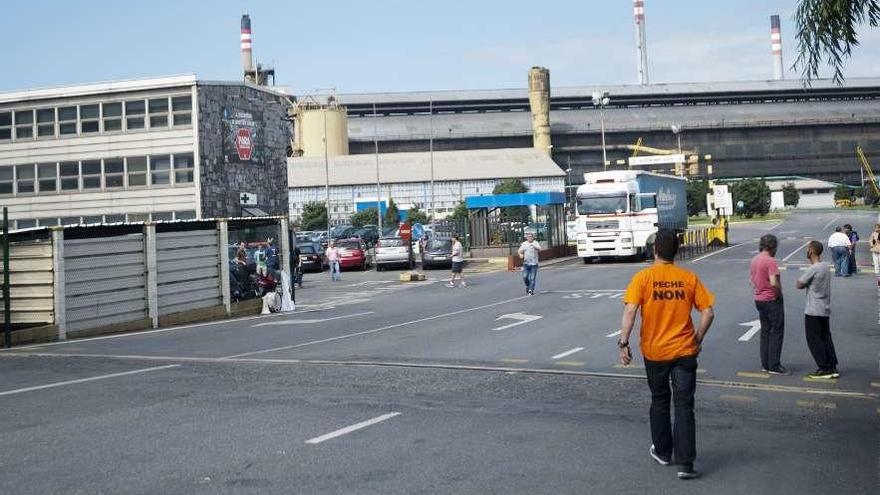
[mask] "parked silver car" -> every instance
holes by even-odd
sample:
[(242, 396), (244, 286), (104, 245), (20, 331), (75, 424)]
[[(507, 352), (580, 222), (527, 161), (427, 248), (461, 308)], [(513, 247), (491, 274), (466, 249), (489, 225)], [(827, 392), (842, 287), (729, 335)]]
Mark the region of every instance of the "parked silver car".
[(409, 261), (409, 254), (406, 241), (399, 237), (382, 237), (377, 241), (375, 249), (375, 261), (377, 271), (383, 271), (386, 267), (394, 265), (403, 266), (408, 265)]

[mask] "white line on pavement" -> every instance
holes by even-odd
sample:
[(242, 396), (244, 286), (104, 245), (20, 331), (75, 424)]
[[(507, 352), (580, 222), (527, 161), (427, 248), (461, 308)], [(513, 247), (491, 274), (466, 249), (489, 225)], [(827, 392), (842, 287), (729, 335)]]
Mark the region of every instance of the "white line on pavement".
[(551, 359), (557, 360), (571, 355), (581, 351), (585, 349), (582, 347), (577, 347), (561, 353), (551, 357), (553, 358)]
[(372, 311), (367, 311), (353, 314), (339, 316), (320, 319), (299, 319), (283, 320), (261, 323), (251, 326), (253, 327), (272, 326), (276, 326), (292, 324), (306, 324), (317, 323), (341, 319), (351, 318), (375, 313)]
[(17, 389), (0, 392), (0, 396), (5, 396), (45, 389), (81, 383), (112, 378), (137, 374), (142, 373), (179, 367), (179, 364), (175, 364), (134, 370), (130, 371), (104, 375), (80, 379), (71, 380), (43, 385)]
[(744, 245), (742, 244), (735, 244), (737, 245), (729, 246), (718, 251), (714, 251), (705, 255), (699, 257), (693, 260), (693, 262), (698, 262), (711, 256), (713, 256), (734, 248), (737, 247)]
[(822, 229), (823, 231), (830, 227), (830, 226), (840, 218), (840, 215), (837, 215), (830, 221), (822, 227)]
[(616, 336), (621, 335), (622, 331), (621, 330), (617, 330), (617, 331), (607, 334), (606, 337), (611, 338)]
[(796, 254), (800, 253), (803, 248), (811, 241), (806, 241), (795, 250), (788, 255), (784, 258), (782, 260), (783, 264)]
[(224, 357), (223, 359), (233, 359), (247, 356), (297, 348), (340, 340), (358, 336), (370, 334), (414, 324), (466, 313), (514, 302), (529, 298), (534, 296), (525, 295), (506, 300), (447, 313), (440, 314), (418, 319), (359, 332), (341, 335), (329, 338), (274, 348), (248, 352)]
[(753, 321), (741, 323), (738, 325), (742, 326), (746, 326), (750, 327), (738, 340), (742, 342), (747, 342), (760, 330), (761, 326), (760, 320), (753, 320)]
[(385, 414), (372, 419), (349, 426), (308, 440), (304, 443), (315, 445), (361, 429), (395, 417), (402, 413), (397, 412), (393, 412), (391, 413)]

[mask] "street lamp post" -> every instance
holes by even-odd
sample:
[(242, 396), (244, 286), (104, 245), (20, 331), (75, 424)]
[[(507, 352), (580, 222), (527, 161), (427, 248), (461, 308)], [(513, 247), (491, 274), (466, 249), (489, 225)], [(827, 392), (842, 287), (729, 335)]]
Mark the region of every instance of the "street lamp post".
[(323, 133), (322, 138), (324, 150), (325, 174), (325, 204), (327, 224), (327, 238), (329, 243), (330, 237), (330, 227), (331, 223), (330, 210), (329, 176), (329, 162), (328, 155), (327, 132), (327, 124), (326, 117), (328, 108), (324, 108), (322, 113), (323, 119)]
[(429, 135), (429, 149), (430, 171), (430, 201), (429, 218), (432, 222), (434, 218), (435, 198), (434, 175), (433, 139), (433, 101), (432, 97), (429, 101), (429, 124), (430, 128)]
[(571, 177), (571, 170), (572, 172), (570, 157), (570, 153), (567, 156), (567, 161), (566, 178), (568, 183), (566, 187), (566, 200), (569, 204), (572, 212), (574, 210), (574, 195), (572, 189), (573, 187)]
[[(680, 125), (671, 125), (670, 129), (677, 139), (677, 145), (678, 155), (682, 154), (681, 138), (681, 134), (682, 128)], [(681, 165), (681, 172), (677, 175), (684, 175), (683, 166), (683, 161)], [(679, 169), (679, 164), (676, 164), (676, 168)]]
[(594, 105), (599, 108), (600, 112), (601, 140), (603, 160), (603, 169), (607, 170), (607, 156), (605, 136), (604, 109), (610, 103), (609, 92), (594, 92), (592, 95), (592, 101)]
[(374, 150), (375, 154), (377, 198), (376, 199), (378, 227), (380, 237), (383, 230), (382, 220), (380, 176), (379, 165), (378, 138), (377, 133), (377, 119), (376, 121), (377, 114), (376, 105), (374, 102), (373, 107), (374, 131)]

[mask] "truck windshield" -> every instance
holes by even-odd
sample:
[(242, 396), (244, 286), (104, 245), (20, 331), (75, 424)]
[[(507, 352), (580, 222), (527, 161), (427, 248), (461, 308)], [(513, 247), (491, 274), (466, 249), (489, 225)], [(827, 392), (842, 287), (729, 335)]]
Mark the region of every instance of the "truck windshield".
[(596, 214), (608, 214), (623, 213), (627, 211), (627, 195), (620, 195), (618, 196), (594, 196), (578, 197), (577, 209), (579, 214), (583, 215)]

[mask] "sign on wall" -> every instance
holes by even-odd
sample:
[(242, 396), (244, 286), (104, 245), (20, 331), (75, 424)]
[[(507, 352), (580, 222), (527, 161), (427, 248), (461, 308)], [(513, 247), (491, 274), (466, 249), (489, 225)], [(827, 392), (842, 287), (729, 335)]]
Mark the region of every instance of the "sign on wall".
[(224, 163), (263, 164), (265, 160), (265, 152), (263, 136), (262, 114), (232, 107), (224, 107), (222, 115), (223, 149)]

